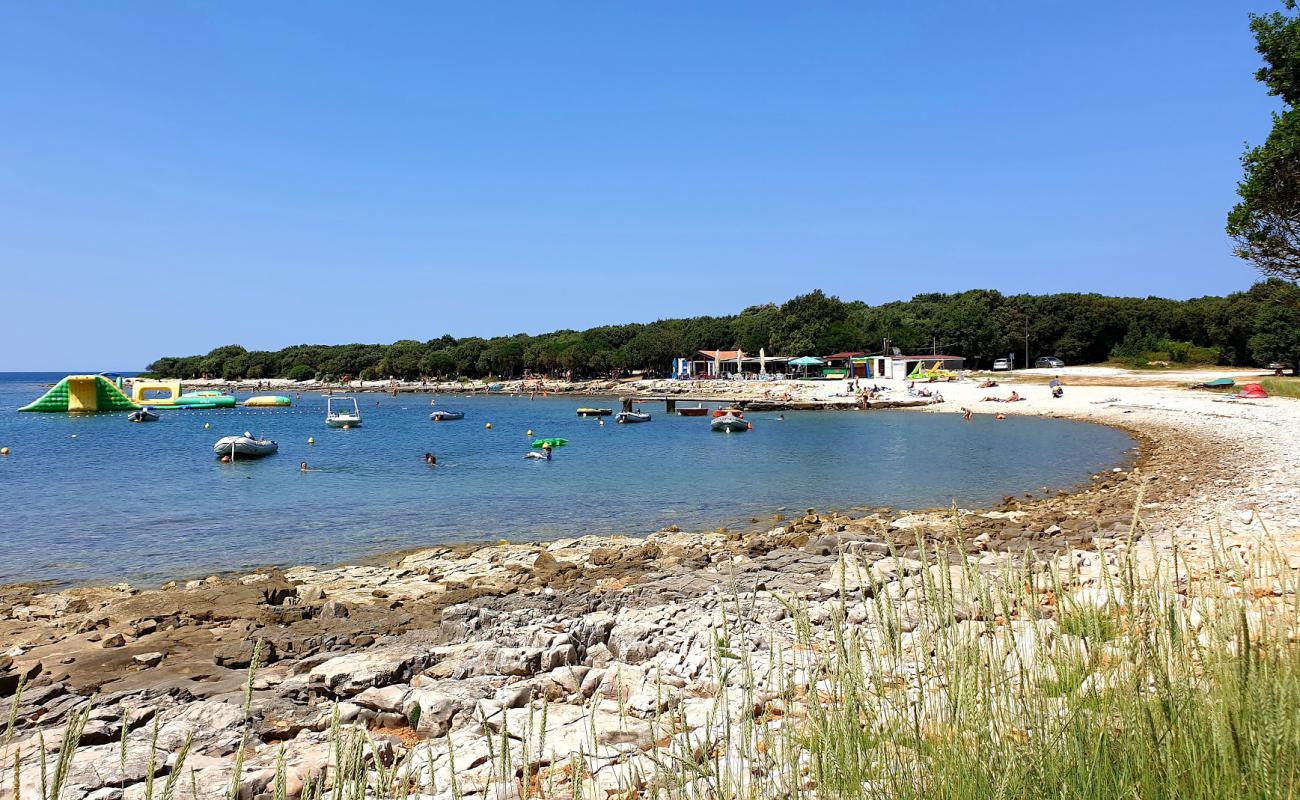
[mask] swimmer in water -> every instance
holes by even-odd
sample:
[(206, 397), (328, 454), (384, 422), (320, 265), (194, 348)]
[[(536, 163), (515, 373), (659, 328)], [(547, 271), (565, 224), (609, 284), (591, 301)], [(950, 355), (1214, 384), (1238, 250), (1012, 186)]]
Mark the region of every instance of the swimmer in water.
[(304, 461), (300, 463), (300, 472), (304, 472), (308, 471), (308, 463)]
[(779, 414), (777, 420), (783, 422), (784, 420), (784, 416), (783, 414)]
[(437, 460), (435, 456), (429, 452), (424, 453), (424, 460), (427, 465), (432, 466), (437, 466)]
[(969, 421), (973, 418), (973, 413), (971, 409), (964, 407), (962, 408), (963, 416), (964, 421)]

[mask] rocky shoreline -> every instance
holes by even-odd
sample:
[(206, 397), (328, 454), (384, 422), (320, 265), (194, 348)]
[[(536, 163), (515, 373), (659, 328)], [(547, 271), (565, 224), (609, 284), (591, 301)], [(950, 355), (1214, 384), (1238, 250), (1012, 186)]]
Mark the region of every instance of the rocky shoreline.
[[(270, 797), (281, 757), (289, 797), (326, 770), (336, 723), (368, 728), (390, 769), (399, 765), (431, 796), (459, 796), (513, 797), (485, 731), (499, 735), (516, 766), (555, 767), (582, 753), (584, 775), (600, 790), (625, 791), (647, 772), (658, 739), (652, 722), (671, 711), (684, 736), (722, 715), (744, 717), (726, 688), (742, 676), (720, 677), (711, 668), (720, 628), (742, 624), (753, 658), (792, 645), (791, 602), (804, 609), (815, 637), (849, 629), (878, 636), (881, 624), (867, 598), (885, 600), (917, 636), (932, 622), (916, 605), (922, 579), (974, 573), (993, 577), (1024, 563), (1057, 564), (1069, 552), (1076, 591), (1092, 592), (1114, 564), (1101, 554), (1149, 545), (1153, 551), (1178, 545), (1193, 565), (1210, 526), (1244, 555), (1265, 526), (1280, 540), (1292, 570), (1300, 567), (1293, 528), (1295, 462), (1269, 463), (1276, 431), (1248, 413), (1157, 390), (1154, 408), (1142, 408), (1148, 398), (1096, 403), (1080, 388), (1071, 405), (1012, 408), (1013, 413), (1052, 413), (1126, 427), (1141, 444), (1135, 463), (1099, 476), (1077, 492), (1034, 498), (1007, 498), (995, 509), (906, 512), (883, 508), (852, 515), (810, 511), (756, 533), (663, 531), (647, 538), (589, 537), (552, 542), (427, 549), (379, 565), (303, 567), (140, 590), (126, 586), (42, 591), (10, 586), (0, 592), (0, 697), (22, 690), (0, 786), (38, 793), (38, 769), (12, 775), (13, 752), (30, 763), (57, 753), (66, 724), (90, 708), (67, 781), (70, 795), (100, 800), (145, 797), (150, 775), (167, 776), (184, 746), (187, 795), (223, 796), (240, 760), (239, 797)], [(529, 754), (524, 729), (544, 705), (546, 750)], [(1300, 404), (1280, 402), (1275, 416), (1286, 424), (1300, 418)], [(973, 624), (980, 612), (964, 605), (945, 625)]]

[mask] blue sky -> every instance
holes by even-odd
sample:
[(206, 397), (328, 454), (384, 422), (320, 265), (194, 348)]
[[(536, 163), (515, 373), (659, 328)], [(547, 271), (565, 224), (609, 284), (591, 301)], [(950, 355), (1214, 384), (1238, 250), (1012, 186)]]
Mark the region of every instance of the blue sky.
[(154, 356), (198, 353), (226, 343), (273, 349), (292, 344), (507, 334), (737, 310), (817, 288), (870, 303), (975, 287), (1014, 292), (1080, 291), (1182, 297), (1244, 289), (1257, 276), (1230, 254), (1222, 222), (1233, 201), (1243, 142), (1263, 139), (1276, 104), (1251, 77), (1257, 62), (1245, 15), (1278, 7), (1270, 2), (967, 2), (929, 4), (864, 2), (434, 3), (4, 3), (0, 8), (0, 370), (141, 367)]

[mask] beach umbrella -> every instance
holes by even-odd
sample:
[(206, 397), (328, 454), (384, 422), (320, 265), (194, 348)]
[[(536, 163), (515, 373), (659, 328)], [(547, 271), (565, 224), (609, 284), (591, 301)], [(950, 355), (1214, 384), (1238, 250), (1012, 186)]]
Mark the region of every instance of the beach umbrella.
[(820, 366), (825, 363), (819, 358), (809, 356), (805, 356), (792, 360), (791, 364), (801, 368), (804, 374), (807, 376), (808, 368), (812, 366)]

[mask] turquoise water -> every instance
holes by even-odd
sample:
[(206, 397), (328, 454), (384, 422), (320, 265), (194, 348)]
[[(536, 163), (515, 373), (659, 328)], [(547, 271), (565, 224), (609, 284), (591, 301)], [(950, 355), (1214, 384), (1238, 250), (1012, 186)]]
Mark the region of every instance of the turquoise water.
[[(1125, 459), (1133, 445), (1128, 436), (1110, 428), (1061, 420), (978, 417), (967, 424), (956, 414), (821, 412), (752, 414), (753, 431), (731, 435), (710, 433), (707, 419), (666, 416), (661, 403), (646, 405), (653, 422), (624, 426), (576, 417), (577, 406), (617, 404), (609, 399), (438, 396), (435, 407), (466, 412), (465, 421), (431, 423), (430, 396), (360, 394), (364, 426), (347, 432), (324, 426), (324, 397), (304, 394), (292, 408), (165, 412), (158, 423), (132, 424), (121, 414), (68, 415), (14, 413), (62, 375), (0, 375), (0, 444), (13, 452), (0, 460), (1, 543), (0, 584), (34, 579), (58, 582), (157, 581), (274, 564), (332, 563), (409, 547), (489, 539), (541, 539), (615, 532), (645, 534), (674, 523), (686, 530), (725, 524), (741, 528), (778, 510), (886, 505), (898, 508), (989, 504), (1008, 494), (1072, 486)], [(280, 453), (265, 460), (219, 464), (210, 447), (219, 437), (261, 431), (280, 442)], [(529, 431), (571, 440), (549, 463), (525, 460)], [(440, 465), (430, 469), (422, 460), (426, 450), (436, 453)], [(304, 459), (313, 471), (298, 471)]]

